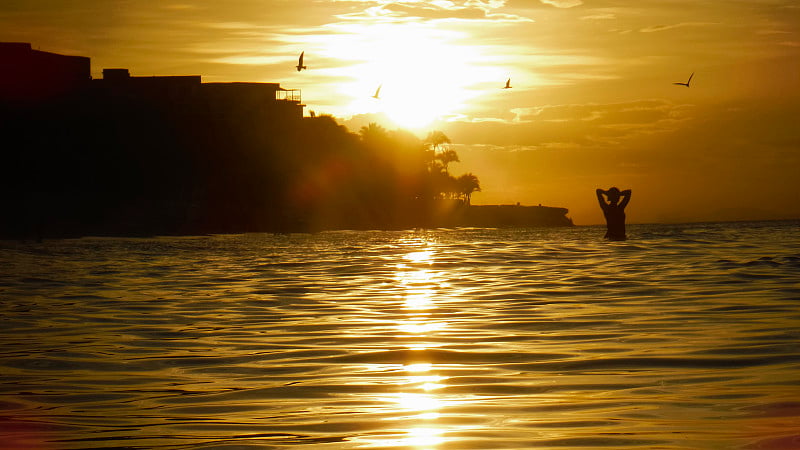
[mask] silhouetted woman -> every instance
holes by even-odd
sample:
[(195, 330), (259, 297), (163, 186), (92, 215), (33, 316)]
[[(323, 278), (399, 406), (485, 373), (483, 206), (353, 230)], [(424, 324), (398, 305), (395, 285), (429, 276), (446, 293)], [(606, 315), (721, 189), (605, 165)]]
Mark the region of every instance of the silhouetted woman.
[[(607, 224), (607, 231), (605, 238), (612, 240), (626, 240), (625, 223), (625, 215), (624, 210), (630, 200), (631, 194), (631, 189), (621, 191), (615, 187), (611, 187), (606, 191), (598, 188), (596, 192), (599, 204), (604, 214)], [(604, 194), (608, 201), (603, 198)], [(620, 203), (620, 197), (622, 197), (622, 201)]]

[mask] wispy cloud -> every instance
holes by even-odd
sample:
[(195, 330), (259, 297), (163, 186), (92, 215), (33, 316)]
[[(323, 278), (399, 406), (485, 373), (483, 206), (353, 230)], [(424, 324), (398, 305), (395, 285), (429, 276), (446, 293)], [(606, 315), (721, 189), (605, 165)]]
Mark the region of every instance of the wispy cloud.
[(183, 11), (196, 9), (197, 7), (196, 5), (185, 3), (176, 4), (178, 3), (174, 4), (167, 4), (160, 7), (167, 10), (174, 10), (178, 11), (183, 10)]
[(687, 27), (705, 26), (712, 25), (718, 25), (718, 23), (712, 22), (683, 22), (679, 23), (667, 25), (663, 25), (651, 26), (639, 29), (638, 31), (644, 33), (650, 33), (670, 30), (673, 29)]
[(674, 129), (689, 118), (692, 107), (688, 105), (681, 105), (658, 99), (602, 104), (591, 103), (587, 104), (551, 105), (511, 109), (515, 115), (513, 122), (548, 130), (550, 142), (618, 143), (622, 140), (646, 133), (664, 132)]
[(288, 63), (289, 59), (284, 55), (276, 56), (278, 55), (254, 55), (231, 55), (218, 58), (213, 58), (209, 61), (223, 64), (246, 65), (264, 65), (285, 63), (288, 68)]
[(541, 3), (557, 7), (558, 8), (570, 8), (582, 5), (584, 1), (580, 0), (540, 0)]
[(336, 15), (338, 19), (353, 20), (367, 20), (371, 21), (380, 20), (384, 22), (402, 22), (440, 20), (482, 21), (503, 22), (532, 22), (534, 19), (501, 11), (506, 3), (502, 1), (491, 1), (469, 0), (466, 1), (412, 1), (392, 2), (388, 1), (366, 2), (359, 2), (363, 6), (357, 10)]
[(612, 20), (617, 18), (616, 14), (610, 13), (597, 13), (599, 14), (594, 14), (580, 17), (581, 20)]
[(756, 34), (761, 35), (779, 35), (792, 34), (792, 32), (786, 30), (774, 29), (762, 29), (764, 30), (760, 30), (756, 31)]

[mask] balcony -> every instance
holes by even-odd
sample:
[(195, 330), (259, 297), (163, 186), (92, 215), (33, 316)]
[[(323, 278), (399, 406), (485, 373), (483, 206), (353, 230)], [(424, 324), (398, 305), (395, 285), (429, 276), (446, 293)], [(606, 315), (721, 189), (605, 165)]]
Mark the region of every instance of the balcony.
[(301, 103), (301, 89), (289, 89), (279, 88), (276, 92), (276, 100), (288, 101), (290, 102)]

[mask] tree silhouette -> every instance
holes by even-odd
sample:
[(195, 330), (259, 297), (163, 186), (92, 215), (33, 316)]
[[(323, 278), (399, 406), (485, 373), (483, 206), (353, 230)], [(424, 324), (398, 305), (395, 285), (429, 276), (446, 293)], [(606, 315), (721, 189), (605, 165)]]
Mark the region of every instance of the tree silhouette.
[(370, 122), (367, 126), (362, 126), (359, 133), (363, 141), (367, 142), (372, 141), (382, 141), (388, 139), (389, 135), (388, 131), (383, 127), (374, 122)]
[(428, 172), (432, 174), (441, 173), (448, 174), (448, 167), (449, 163), (458, 161), (458, 155), (447, 146), (451, 143), (450, 139), (441, 131), (430, 131), (423, 142), (425, 149), (424, 158), (427, 166)]
[(469, 173), (456, 178), (449, 174), (449, 164), (453, 162), (460, 162), (457, 152), (450, 147), (451, 142), (450, 138), (440, 131), (431, 131), (423, 142), (425, 149), (425, 160), (430, 178), (428, 185), (432, 191), (433, 198), (446, 199), (457, 199), (463, 197), (465, 204), (470, 204), (471, 194), (476, 191), (480, 191), (480, 184), (475, 174)]
[(478, 177), (471, 173), (467, 173), (458, 177), (457, 181), (459, 189), (459, 193), (464, 196), (464, 200), (466, 205), (471, 205), (471, 196), (473, 192), (482, 190), (481, 189)]
[(450, 144), (451, 140), (442, 132), (437, 130), (429, 132), (424, 142), (424, 143), (432, 148), (436, 152), (440, 151), (445, 149), (445, 144)]
[(442, 167), (444, 172), (449, 174), (448, 166), (452, 162), (460, 162), (458, 155), (454, 150), (448, 149), (436, 154), (436, 160), (440, 161)]

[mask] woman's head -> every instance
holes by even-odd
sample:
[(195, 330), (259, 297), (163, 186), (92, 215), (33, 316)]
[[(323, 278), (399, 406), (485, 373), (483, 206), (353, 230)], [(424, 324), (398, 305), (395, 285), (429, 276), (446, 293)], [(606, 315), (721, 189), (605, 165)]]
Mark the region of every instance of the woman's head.
[(618, 188), (614, 187), (611, 187), (606, 191), (606, 195), (610, 203), (615, 204), (619, 201), (620, 196), (620, 192)]

